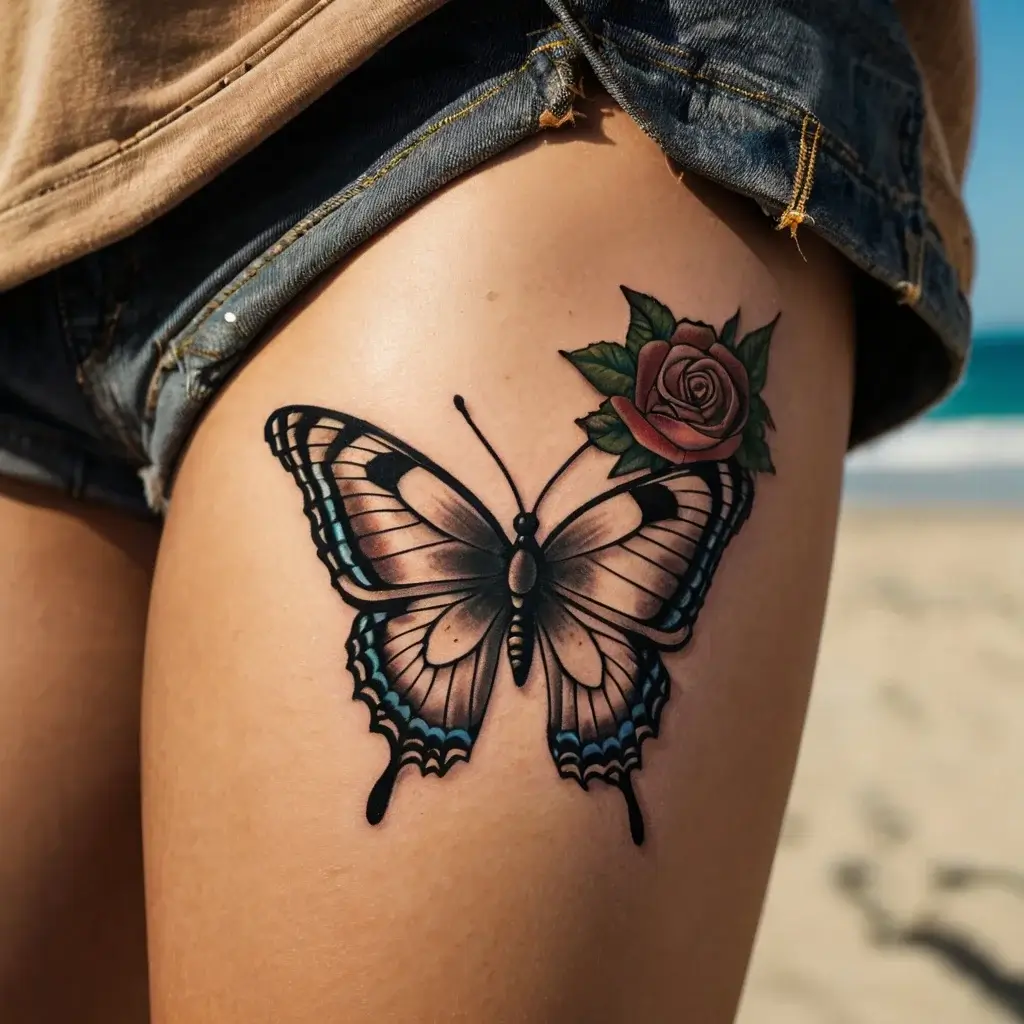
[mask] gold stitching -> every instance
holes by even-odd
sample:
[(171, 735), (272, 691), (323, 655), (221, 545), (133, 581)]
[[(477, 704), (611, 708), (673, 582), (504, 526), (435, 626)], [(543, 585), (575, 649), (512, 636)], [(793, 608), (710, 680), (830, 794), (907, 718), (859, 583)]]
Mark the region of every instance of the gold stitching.
[[(776, 226), (777, 230), (789, 229), (790, 234), (802, 256), (797, 235), (798, 227), (806, 221), (813, 223), (813, 219), (805, 212), (813, 184), (817, 157), (819, 150), (821, 134), (821, 124), (808, 113), (802, 122), (798, 159), (790, 202), (780, 217)], [(808, 127), (813, 123), (814, 128), (808, 147)]]
[(556, 115), (550, 110), (543, 110), (538, 120), (539, 126), (543, 128), (559, 128), (567, 124), (575, 126), (577, 118), (584, 118), (587, 116), (571, 107), (562, 115)]
[(810, 121), (809, 115), (805, 115), (802, 122), (797, 167), (794, 175), (793, 188), (788, 210), (795, 209), (799, 199), (803, 182), (803, 178), (806, 172), (808, 151), (807, 146), (807, 128)]
[[(766, 92), (747, 89), (705, 72), (693, 71), (674, 64), (658, 60), (627, 41), (612, 39), (606, 36), (598, 36), (606, 44), (620, 48), (647, 62), (693, 80), (701, 81), (797, 116), (806, 116), (806, 110)], [(838, 137), (822, 126), (822, 135), (827, 135), (829, 143), (863, 176), (867, 176), (855, 150)], [(650, 37), (647, 42), (660, 49), (693, 60), (694, 54), (682, 48), (672, 46)], [(870, 183), (880, 190), (897, 197), (914, 198), (911, 194), (898, 191), (871, 181)]]
[(794, 110), (767, 94), (750, 91), (701, 72), (689, 70), (644, 54), (639, 54), (645, 60), (654, 65), (668, 70), (687, 78), (708, 83), (751, 99)]
[[(599, 39), (609, 45), (614, 46), (654, 66), (662, 67), (683, 77), (699, 80), (787, 112), (803, 115), (805, 111), (768, 94), (747, 91), (728, 82), (699, 72), (692, 72), (669, 63), (658, 61), (647, 53), (625, 41), (599, 35)], [(920, 199), (919, 195), (890, 185), (873, 177), (862, 164), (856, 151), (841, 138), (830, 132), (822, 124), (822, 136), (829, 148), (835, 149), (838, 155), (846, 164), (846, 170), (860, 179), (860, 183), (892, 201), (899, 203), (916, 202)], [(648, 39), (651, 44), (671, 51), (673, 48), (655, 39)], [(680, 49), (681, 54), (691, 56), (687, 51)]]
[(816, 164), (822, 132), (821, 122), (815, 121), (815, 127), (805, 182), (800, 201), (800, 208), (802, 212), (809, 199), (814, 180), (816, 169)]
[(898, 304), (902, 305), (915, 306), (920, 300), (922, 292), (922, 285), (905, 281), (897, 283), (897, 290), (899, 294)]
[(896, 288), (899, 295), (898, 303), (902, 305), (915, 306), (921, 300), (925, 260), (926, 253), (924, 239), (915, 234), (908, 228), (905, 233), (906, 243), (911, 265), (909, 269), (913, 280), (902, 280), (897, 283)]
[[(804, 112), (801, 130), (800, 149), (790, 203), (779, 219), (777, 229), (789, 228), (791, 235), (800, 250), (797, 238), (797, 227), (806, 221), (813, 223), (812, 219), (806, 212), (806, 205), (810, 196), (823, 130), (821, 123), (809, 113)], [(758, 93), (744, 89), (701, 72), (691, 71), (646, 55), (642, 55), (644, 60), (688, 78), (707, 83), (750, 99), (792, 111), (798, 110), (765, 93)], [(807, 142), (807, 129), (813, 123), (814, 129), (809, 148)], [(662, 45), (666, 49), (672, 48)]]
[[(529, 52), (528, 58), (538, 53), (566, 47), (573, 47), (572, 41), (567, 38), (563, 39), (550, 41), (535, 48)], [(508, 76), (506, 80), (494, 88), (496, 89), (504, 88), (512, 78), (517, 76), (527, 69), (531, 62), (529, 58), (526, 62)]]

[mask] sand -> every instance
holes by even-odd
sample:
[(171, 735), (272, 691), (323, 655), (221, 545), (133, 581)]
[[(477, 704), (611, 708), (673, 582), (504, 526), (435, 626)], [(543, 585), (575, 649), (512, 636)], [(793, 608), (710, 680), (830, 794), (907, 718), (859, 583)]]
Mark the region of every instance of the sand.
[(1024, 1020), (1024, 512), (853, 510), (844, 513), (817, 676), (796, 777), (740, 1015), (740, 1024), (975, 1024)]

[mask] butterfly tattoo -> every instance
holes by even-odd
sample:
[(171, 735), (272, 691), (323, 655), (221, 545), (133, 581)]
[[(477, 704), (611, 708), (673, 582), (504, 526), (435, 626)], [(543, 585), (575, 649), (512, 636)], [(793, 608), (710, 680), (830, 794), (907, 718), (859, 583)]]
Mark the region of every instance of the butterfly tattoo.
[(585, 449), (600, 446), (587, 426), (588, 440), (553, 475), (529, 510), (505, 465), (456, 395), (454, 404), (502, 471), (519, 508), (507, 531), (480, 498), (434, 461), (386, 431), (358, 417), (307, 404), (278, 408), (266, 422), (265, 441), (301, 489), (312, 539), (338, 593), (357, 612), (347, 643), (348, 667), (355, 680), (355, 698), (369, 706), (371, 731), (388, 738), (390, 760), (369, 794), (365, 816), (374, 825), (384, 818), (399, 771), (407, 764), (440, 777), (472, 754), (503, 657), (516, 686), (524, 687), (536, 665), (546, 681), (548, 708), (547, 743), (558, 774), (587, 788), (594, 779), (619, 788), (625, 799), (631, 836), (638, 846), (644, 840), (644, 818), (630, 776), (642, 767), (641, 744), (656, 735), (671, 683), (661, 655), (686, 646), (725, 548), (751, 513), (755, 473), (734, 455), (674, 464), (659, 454), (552, 526), (537, 514), (551, 486)]

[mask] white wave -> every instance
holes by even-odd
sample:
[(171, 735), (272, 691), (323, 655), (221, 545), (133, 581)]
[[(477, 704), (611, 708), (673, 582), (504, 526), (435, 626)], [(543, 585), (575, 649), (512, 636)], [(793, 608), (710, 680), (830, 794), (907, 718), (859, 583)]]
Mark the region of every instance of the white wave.
[(976, 418), (919, 421), (855, 451), (846, 460), (847, 476), (854, 477), (864, 474), (921, 472), (931, 474), (944, 471), (1024, 470), (1024, 417), (998, 418)]

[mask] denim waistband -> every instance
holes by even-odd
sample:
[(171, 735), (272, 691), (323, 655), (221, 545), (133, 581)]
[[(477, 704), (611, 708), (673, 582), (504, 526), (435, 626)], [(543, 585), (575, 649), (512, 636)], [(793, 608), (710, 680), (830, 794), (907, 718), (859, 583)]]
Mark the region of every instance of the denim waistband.
[[(190, 200), (133, 237), (62, 269), (60, 292), (72, 323), (96, 325), (76, 347), (78, 371), (112, 455), (138, 465), (151, 506), (161, 508), (176, 460), (204, 404), (279, 312), (338, 262), (436, 189), (519, 141), (568, 119), (579, 75), (587, 69), (677, 164), (752, 199), (799, 243), (802, 231), (819, 233), (862, 271), (857, 284), (857, 379), (851, 442), (863, 441), (916, 413), (951, 387), (962, 367), (970, 331), (969, 308), (923, 201), (921, 155), (923, 104), (920, 76), (891, 2), (860, 0), (843, 5), (805, 0), (584, 0), (478, 5), (455, 0), (390, 45), (287, 127)], [(119, 309), (114, 324), (95, 310), (101, 305)], [(108, 294), (110, 281), (120, 282), (122, 300)], [(259, 195), (248, 210), (238, 208), (244, 195)], [(304, 152), (295, 139), (318, 139)]]

